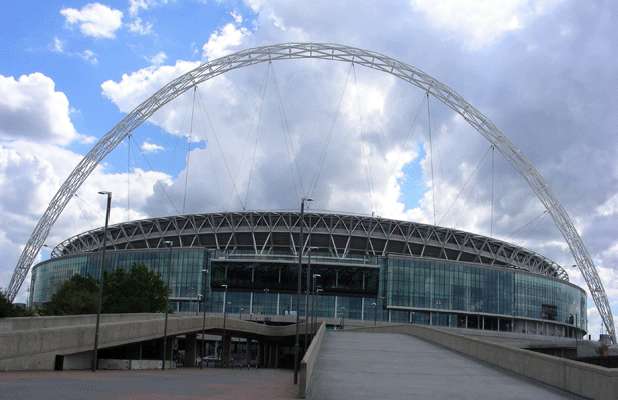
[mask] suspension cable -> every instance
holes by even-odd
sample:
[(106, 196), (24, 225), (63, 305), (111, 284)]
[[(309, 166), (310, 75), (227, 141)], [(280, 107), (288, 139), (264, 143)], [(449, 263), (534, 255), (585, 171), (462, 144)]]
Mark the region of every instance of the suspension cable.
[(370, 148), (364, 141), (365, 133), (363, 116), (360, 105), (357, 75), (354, 62), (352, 64), (354, 83), (355, 100), (359, 122), (359, 126), (361, 141), (361, 151), (363, 158), (364, 170), (370, 194), (370, 204), (372, 213), (376, 211), (374, 200), (374, 183), (370, 160)]
[(427, 98), (424, 95), (422, 99), (419, 103), (410, 124), (410, 129), (407, 136), (404, 140), (403, 142), (404, 144), (404, 148), (409, 145), (411, 145), (412, 138), (413, 138), (416, 131), (414, 129), (415, 124), (420, 114), (423, 109), (423, 106)]
[(431, 121), (430, 104), (429, 93), (427, 90), (426, 94), (428, 127), (429, 142), (430, 154), (431, 181), (432, 189), (433, 216), (433, 224), (436, 225), (436, 198), (435, 194), (434, 171), (434, 160), (432, 140), (432, 132)]
[(255, 134), (254, 132), (255, 139), (251, 161), (249, 176), (245, 193), (245, 202), (244, 200), (245, 207), (248, 206), (249, 195), (252, 178), (254, 170), (255, 161), (259, 140), (258, 142), (259, 137), (260, 129), (262, 121), (262, 114), (265, 97), (267, 92), (270, 75), (270, 72), (272, 63), (269, 62), (268, 65), (264, 82), (262, 86), (260, 103), (258, 111), (258, 120), (255, 129)]
[(333, 134), (335, 125), (338, 119), (341, 110), (344, 97), (347, 90), (348, 85), (350, 76), (352, 71), (352, 64), (348, 70), (348, 73), (346, 77), (345, 83), (338, 102), (337, 110), (331, 122), (327, 135), (327, 140), (322, 152), (320, 158), (318, 165), (318, 170), (315, 179), (310, 187), (309, 196), (311, 197), (314, 191), (321, 176), (324, 166)]
[(224, 151), (223, 147), (220, 142), (219, 137), (213, 123), (207, 108), (203, 102), (200, 94), (198, 89), (196, 90), (197, 98), (197, 103), (199, 107), (203, 110), (207, 120), (207, 122), (213, 135), (220, 154), (222, 158), (226, 171), (231, 182), (233, 191), (243, 210), (247, 209), (239, 193), (234, 177), (232, 173)]
[(494, 221), (494, 200), (495, 178), (495, 164), (494, 166), (495, 158), (495, 145), (491, 144), (491, 189), (490, 212), (490, 237), (494, 236), (493, 235)]
[(524, 229), (531, 226), (539, 221), (547, 214), (548, 214), (548, 210), (544, 210), (543, 212), (537, 215), (522, 225), (508, 233), (507, 236), (512, 236), (520, 232)]
[(128, 142), (127, 151), (127, 221), (131, 221), (131, 203), (130, 205), (131, 193), (130, 181), (131, 173), (131, 142), (132, 136), (130, 133), (127, 137)]
[(185, 163), (186, 167), (185, 176), (184, 190), (182, 208), (182, 212), (184, 215), (186, 208), (186, 203), (187, 199), (189, 178), (190, 166), (190, 161), (191, 143), (193, 132), (194, 113), (195, 109), (196, 91), (197, 86), (194, 86), (193, 89), (192, 110), (191, 111), (190, 125), (189, 134), (186, 138), (186, 150)]
[[(165, 188), (165, 185), (160, 185), (160, 187), (163, 191), (164, 195), (172, 207), (175, 211), (176, 214), (180, 214), (179, 210), (175, 203), (172, 200), (169, 194)], [(135, 150), (140, 155), (151, 171), (155, 171), (155, 169), (149, 160), (144, 152), (139, 150), (138, 148), (134, 148), (134, 152)], [(134, 142), (136, 141), (132, 141), (128, 143), (132, 144), (130, 145), (136, 146)]]
[[(285, 144), (289, 159), (292, 165), (292, 170), (290, 171), (296, 192), (299, 203), (305, 194), (304, 186), (297, 159), (294, 155), (294, 151), (292, 139), (287, 116), (278, 81), (276, 71), (273, 64), (271, 67), (272, 77), (277, 96), (278, 104), (278, 110)], [(294, 173), (296, 176), (296, 181), (294, 178)]]
[(482, 156), (477, 163), (477, 164), (464, 183), (458, 192), (455, 198), (446, 211), (440, 218), (438, 221), (438, 224), (449, 214), (454, 207), (457, 201), (467, 188), (469, 184), (479, 171), (487, 156), (491, 151), (493, 146), (489, 146), (489, 147)]

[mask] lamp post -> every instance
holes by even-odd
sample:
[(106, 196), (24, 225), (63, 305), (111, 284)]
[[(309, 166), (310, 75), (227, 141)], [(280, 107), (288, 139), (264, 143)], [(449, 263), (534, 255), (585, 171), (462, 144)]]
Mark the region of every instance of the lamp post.
[(228, 285), (224, 284), (220, 286), (224, 288), (223, 307), (223, 334), (222, 339), (223, 355), (223, 359), (224, 367), (227, 368), (228, 364), (228, 356), (229, 348), (226, 348), (226, 342), (227, 332), (226, 323), (227, 305), (232, 303), (228, 303), (226, 299), (227, 297), (227, 293)]
[(100, 318), (102, 308), (103, 292), (103, 280), (105, 257), (105, 252), (107, 235), (111, 206), (112, 193), (107, 191), (102, 191), (97, 194), (107, 195), (105, 222), (103, 234), (99, 272), (99, 286), (98, 290), (97, 313), (95, 328), (95, 332), (93, 353), (92, 357), (93, 361), (92, 366), (92, 371), (96, 372), (98, 365), (98, 344), (99, 340)]
[(374, 326), (378, 325), (377, 324), (377, 303), (375, 302), (373, 302), (372, 305), (374, 308)]
[(202, 269), (202, 309), (203, 316), (202, 325), (202, 331), (201, 352), (202, 358), (200, 361), (200, 369), (203, 368), (203, 361), (204, 363), (203, 357), (205, 357), (205, 331), (206, 309), (206, 284), (207, 284), (206, 280), (208, 269)]
[(171, 254), (173, 243), (172, 241), (165, 241), (163, 242), (169, 249), (169, 255), (167, 273), (167, 282), (166, 286), (167, 290), (166, 303), (164, 323), (163, 351), (163, 357), (162, 370), (165, 370), (165, 366), (167, 357), (167, 334), (168, 320), (169, 308), (170, 286), (171, 267), (171, 263), (172, 259)]
[(227, 305), (226, 300), (228, 285), (226, 284), (222, 284), (221, 287), (224, 288), (223, 304), (222, 308), (223, 316), (223, 327), (225, 333), (226, 327), (226, 303)]
[(311, 256), (312, 250), (317, 249), (317, 247), (308, 247), (307, 251), (308, 257), (307, 269), (306, 280), (306, 285), (305, 308), (305, 330), (304, 347), (305, 352), (308, 346), (309, 328), (309, 298), (311, 278)]
[[(316, 288), (315, 293), (315, 306), (317, 309), (319, 302), (319, 294), (323, 292), (323, 289), (321, 288)], [(315, 315), (315, 321), (317, 324), (317, 312)]]
[(312, 277), (312, 284), (311, 305), (311, 318), (312, 326), (314, 326), (317, 321), (317, 314), (315, 309), (316, 305), (316, 289), (317, 291), (316, 284), (316, 279), (321, 277), (321, 275), (319, 274), (313, 274)]
[(296, 305), (296, 320), (295, 335), (294, 358), (294, 384), (298, 384), (299, 350), (299, 309), (301, 292), (302, 278), (302, 259), (304, 243), (303, 231), (304, 221), (304, 212), (305, 202), (314, 201), (309, 198), (302, 198), (301, 201), (299, 229), (298, 271)]
[(244, 307), (240, 307), (239, 312), (239, 319), (242, 320), (242, 312), (244, 311)]
[[(262, 312), (262, 318), (266, 318), (265, 315), (267, 314), (266, 311), (267, 307), (266, 304), (267, 304), (269, 300), (268, 301), (269, 288), (265, 288), (264, 290), (263, 288), (264, 296), (264, 304), (262, 307), (261, 314)], [(270, 308), (269, 306), (268, 308)]]
[(345, 307), (341, 307), (340, 309), (341, 315), (341, 327), (342, 331), (344, 329), (345, 313)]

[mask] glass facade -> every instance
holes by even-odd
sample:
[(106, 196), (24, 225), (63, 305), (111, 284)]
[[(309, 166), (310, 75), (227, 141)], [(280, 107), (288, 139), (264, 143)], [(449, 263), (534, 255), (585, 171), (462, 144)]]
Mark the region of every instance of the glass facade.
[[(208, 254), (204, 249), (194, 248), (174, 249), (156, 249), (113, 251), (106, 252), (105, 270), (109, 271), (119, 268), (128, 269), (137, 264), (142, 264), (160, 275), (162, 280), (171, 287), (171, 298), (192, 300), (196, 299), (202, 289), (202, 269), (207, 268)], [(36, 265), (33, 269), (31, 287), (31, 304), (40, 304), (50, 301), (52, 296), (62, 283), (76, 274), (99, 278), (100, 260), (100, 253), (90, 253), (86, 255), (70, 256), (52, 259)]]
[[(384, 262), (387, 277), (386, 294), (388, 308), (405, 308), (430, 311), (451, 311), (469, 314), (485, 314), (551, 321), (578, 327), (585, 331), (587, 326), (586, 313), (586, 295), (584, 291), (569, 283), (544, 276), (513, 269), (495, 268), (454, 261), (429, 259), (389, 257)], [(447, 324), (442, 320), (439, 325)], [(397, 320), (406, 318), (397, 316)]]
[[(454, 261), (414, 257), (390, 256), (346, 264), (345, 260), (321, 256), (312, 261), (312, 274), (319, 274), (318, 285), (324, 290), (316, 299), (316, 313), (321, 317), (386, 321), (572, 336), (577, 326), (580, 335), (586, 330), (586, 295), (583, 290), (567, 282), (545, 276), (512, 269)], [(294, 315), (305, 311), (305, 296), (296, 306), (297, 266), (292, 256), (227, 255), (203, 248), (175, 248), (169, 249), (119, 250), (106, 252), (106, 269), (131, 267), (141, 263), (161, 275), (163, 282), (169, 281), (174, 311), (199, 311), (198, 294), (205, 290), (207, 296), (206, 310), (212, 312), (222, 312), (225, 298), (226, 311), (232, 313), (271, 315)], [(96, 252), (83, 255), (61, 257), (40, 263), (33, 269), (30, 302), (35, 305), (47, 302), (61, 284), (75, 274), (98, 277), (100, 257)], [(306, 268), (301, 279), (304, 293), (307, 279)], [(203, 288), (203, 269), (208, 269), (207, 282)], [(222, 285), (228, 285), (225, 292)]]

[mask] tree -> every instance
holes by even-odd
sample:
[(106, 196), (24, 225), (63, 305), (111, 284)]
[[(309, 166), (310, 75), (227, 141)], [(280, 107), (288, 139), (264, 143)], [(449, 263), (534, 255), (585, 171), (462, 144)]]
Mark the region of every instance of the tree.
[(88, 276), (74, 275), (61, 286), (52, 297), (51, 301), (45, 305), (43, 312), (50, 315), (64, 315), (87, 314), (96, 313), (97, 305), (98, 286), (97, 281), (93, 278)]
[(26, 309), (23, 304), (19, 305), (14, 304), (9, 301), (4, 292), (0, 289), (0, 318), (13, 317), (17, 317), (32, 316), (33, 314), (30, 310)]
[[(167, 288), (157, 273), (152, 272), (143, 264), (133, 265), (129, 271), (119, 268), (109, 272), (105, 272), (103, 278), (103, 296), (102, 313), (124, 313), (157, 312), (164, 311), (167, 301)], [(96, 313), (98, 297), (98, 283), (94, 278), (75, 275), (65, 282), (57, 292), (53, 295), (51, 301), (45, 306), (45, 313), (53, 315), (88, 314)]]
[(127, 313), (150, 312), (159, 312), (164, 311), (167, 301), (167, 288), (158, 274), (151, 271), (141, 263), (133, 266), (129, 271), (122, 269), (117, 269), (110, 273), (106, 273), (104, 277), (104, 297), (103, 308), (105, 313)]
[(0, 318), (12, 317), (14, 313), (14, 308), (15, 308), (5, 295), (4, 292), (0, 291)]

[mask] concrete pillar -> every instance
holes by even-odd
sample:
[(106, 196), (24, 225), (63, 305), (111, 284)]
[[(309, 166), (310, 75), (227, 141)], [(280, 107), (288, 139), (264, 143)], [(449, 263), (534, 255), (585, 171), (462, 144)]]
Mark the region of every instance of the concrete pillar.
[(185, 348), (184, 367), (196, 367), (196, 360), (198, 356), (197, 345), (197, 340), (195, 332), (194, 334), (187, 334), (185, 340)]
[(261, 366), (261, 358), (262, 348), (261, 350), (262, 345), (260, 341), (257, 341), (257, 347), (256, 364), (256, 368), (260, 368)]
[(252, 341), (252, 339), (247, 338), (246, 341), (246, 358), (245, 362), (247, 367), (249, 367), (251, 359), (251, 354), (250, 350)]
[(223, 344), (222, 351), (222, 358), (223, 366), (227, 369), (230, 365), (230, 353), (231, 341), (231, 337), (229, 334), (222, 337), (223, 341), (222, 346)]
[(270, 365), (271, 359), (271, 347), (270, 343), (266, 343), (268, 344), (265, 344), (265, 364), (266, 368), (270, 368), (272, 366)]
[(278, 368), (279, 358), (279, 344), (275, 344), (275, 355), (274, 364), (274, 368)]

